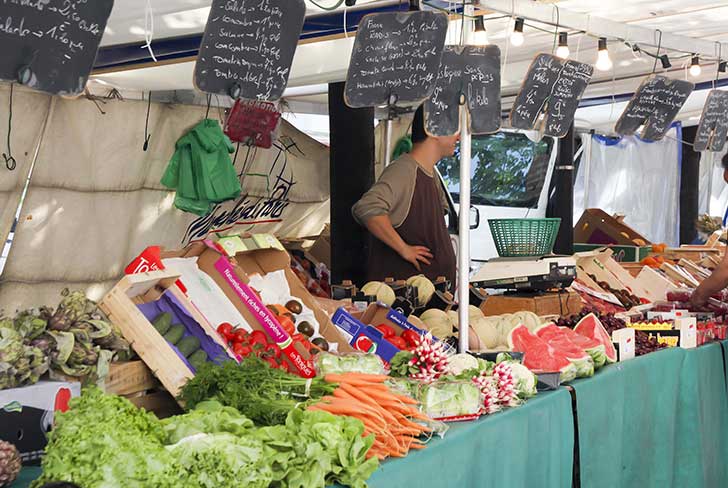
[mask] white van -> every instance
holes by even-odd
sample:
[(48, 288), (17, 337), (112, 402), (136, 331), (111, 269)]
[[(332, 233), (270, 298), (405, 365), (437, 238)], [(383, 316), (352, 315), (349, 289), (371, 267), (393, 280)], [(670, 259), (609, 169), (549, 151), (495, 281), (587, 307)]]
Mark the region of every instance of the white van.
[[(471, 227), (470, 236), (472, 269), (478, 268), (479, 263), (498, 256), (488, 224), (488, 219), (501, 218), (545, 218), (558, 146), (554, 138), (547, 137), (535, 142), (523, 132), (504, 130), (495, 134), (472, 137), (471, 190)], [(448, 221), (451, 234), (457, 234), (460, 172), (459, 161), (459, 150), (454, 157), (442, 161), (436, 166), (451, 200), (451, 211)], [(456, 243), (457, 237), (453, 236)]]

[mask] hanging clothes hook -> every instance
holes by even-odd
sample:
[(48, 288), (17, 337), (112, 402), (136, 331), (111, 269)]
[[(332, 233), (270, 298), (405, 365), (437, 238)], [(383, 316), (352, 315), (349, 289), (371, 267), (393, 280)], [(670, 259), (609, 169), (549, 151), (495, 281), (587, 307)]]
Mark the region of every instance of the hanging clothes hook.
[(151, 106), (151, 90), (148, 95), (148, 103), (147, 107), (145, 125), (144, 134), (144, 138), (143, 151), (148, 151), (149, 142), (151, 138), (151, 134), (148, 133), (149, 121)]
[(9, 110), (8, 124), (7, 137), (7, 154), (3, 152), (2, 156), (5, 162), (6, 168), (10, 171), (16, 170), (17, 164), (16, 159), (12, 156), (11, 145), (11, 136), (13, 108), (13, 97), (14, 83), (11, 83), (10, 87)]

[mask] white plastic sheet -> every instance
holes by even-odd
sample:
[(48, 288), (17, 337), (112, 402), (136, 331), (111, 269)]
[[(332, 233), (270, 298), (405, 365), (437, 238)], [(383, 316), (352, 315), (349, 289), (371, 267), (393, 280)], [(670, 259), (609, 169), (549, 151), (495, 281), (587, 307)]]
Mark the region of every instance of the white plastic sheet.
[(574, 192), (574, 215), (577, 220), (586, 208), (600, 208), (611, 214), (619, 213), (625, 215), (625, 222), (653, 242), (662, 242), (672, 245), (679, 245), (679, 206), (681, 149), (681, 126), (675, 125), (661, 142), (646, 142), (636, 137), (608, 138), (596, 135), (583, 134), (582, 140), (586, 147), (576, 178)]
[(723, 178), (724, 171), (720, 161), (728, 149), (727, 147), (724, 151), (716, 153), (705, 151), (701, 155), (699, 181), (699, 213), (720, 217), (722, 220), (728, 206), (728, 186)]

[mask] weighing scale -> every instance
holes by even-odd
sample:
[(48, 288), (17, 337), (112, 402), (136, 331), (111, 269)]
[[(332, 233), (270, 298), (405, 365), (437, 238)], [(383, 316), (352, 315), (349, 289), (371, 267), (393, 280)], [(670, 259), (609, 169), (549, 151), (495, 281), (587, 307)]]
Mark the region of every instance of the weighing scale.
[(516, 290), (521, 291), (543, 291), (558, 288), (565, 288), (571, 285), (576, 277), (576, 259), (572, 256), (566, 256), (546, 255), (548, 256), (535, 257), (497, 258), (486, 261), (470, 280), (472, 285), (480, 288)]

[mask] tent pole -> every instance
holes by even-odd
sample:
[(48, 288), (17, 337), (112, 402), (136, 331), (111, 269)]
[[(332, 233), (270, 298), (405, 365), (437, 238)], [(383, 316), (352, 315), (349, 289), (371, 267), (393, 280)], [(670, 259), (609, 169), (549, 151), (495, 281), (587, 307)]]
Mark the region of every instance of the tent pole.
[(390, 166), (392, 154), (392, 137), (393, 125), (392, 120), (390, 116), (388, 116), (385, 122), (385, 130), (384, 149), (385, 153), (384, 162), (384, 167)]
[[(459, 201), (459, 240), (457, 278), (458, 284), (457, 289), (459, 306), (458, 310), (459, 322), (459, 352), (467, 352), (469, 344), (469, 282), (470, 260), (470, 200), (471, 184), (470, 180), (471, 166), (471, 137), (468, 113), (463, 105), (460, 114), (460, 178)], [(463, 22), (462, 44), (468, 44), (472, 36), (472, 25), (470, 20)], [(465, 6), (464, 14), (470, 16), (474, 14), (474, 8), (471, 4)]]

